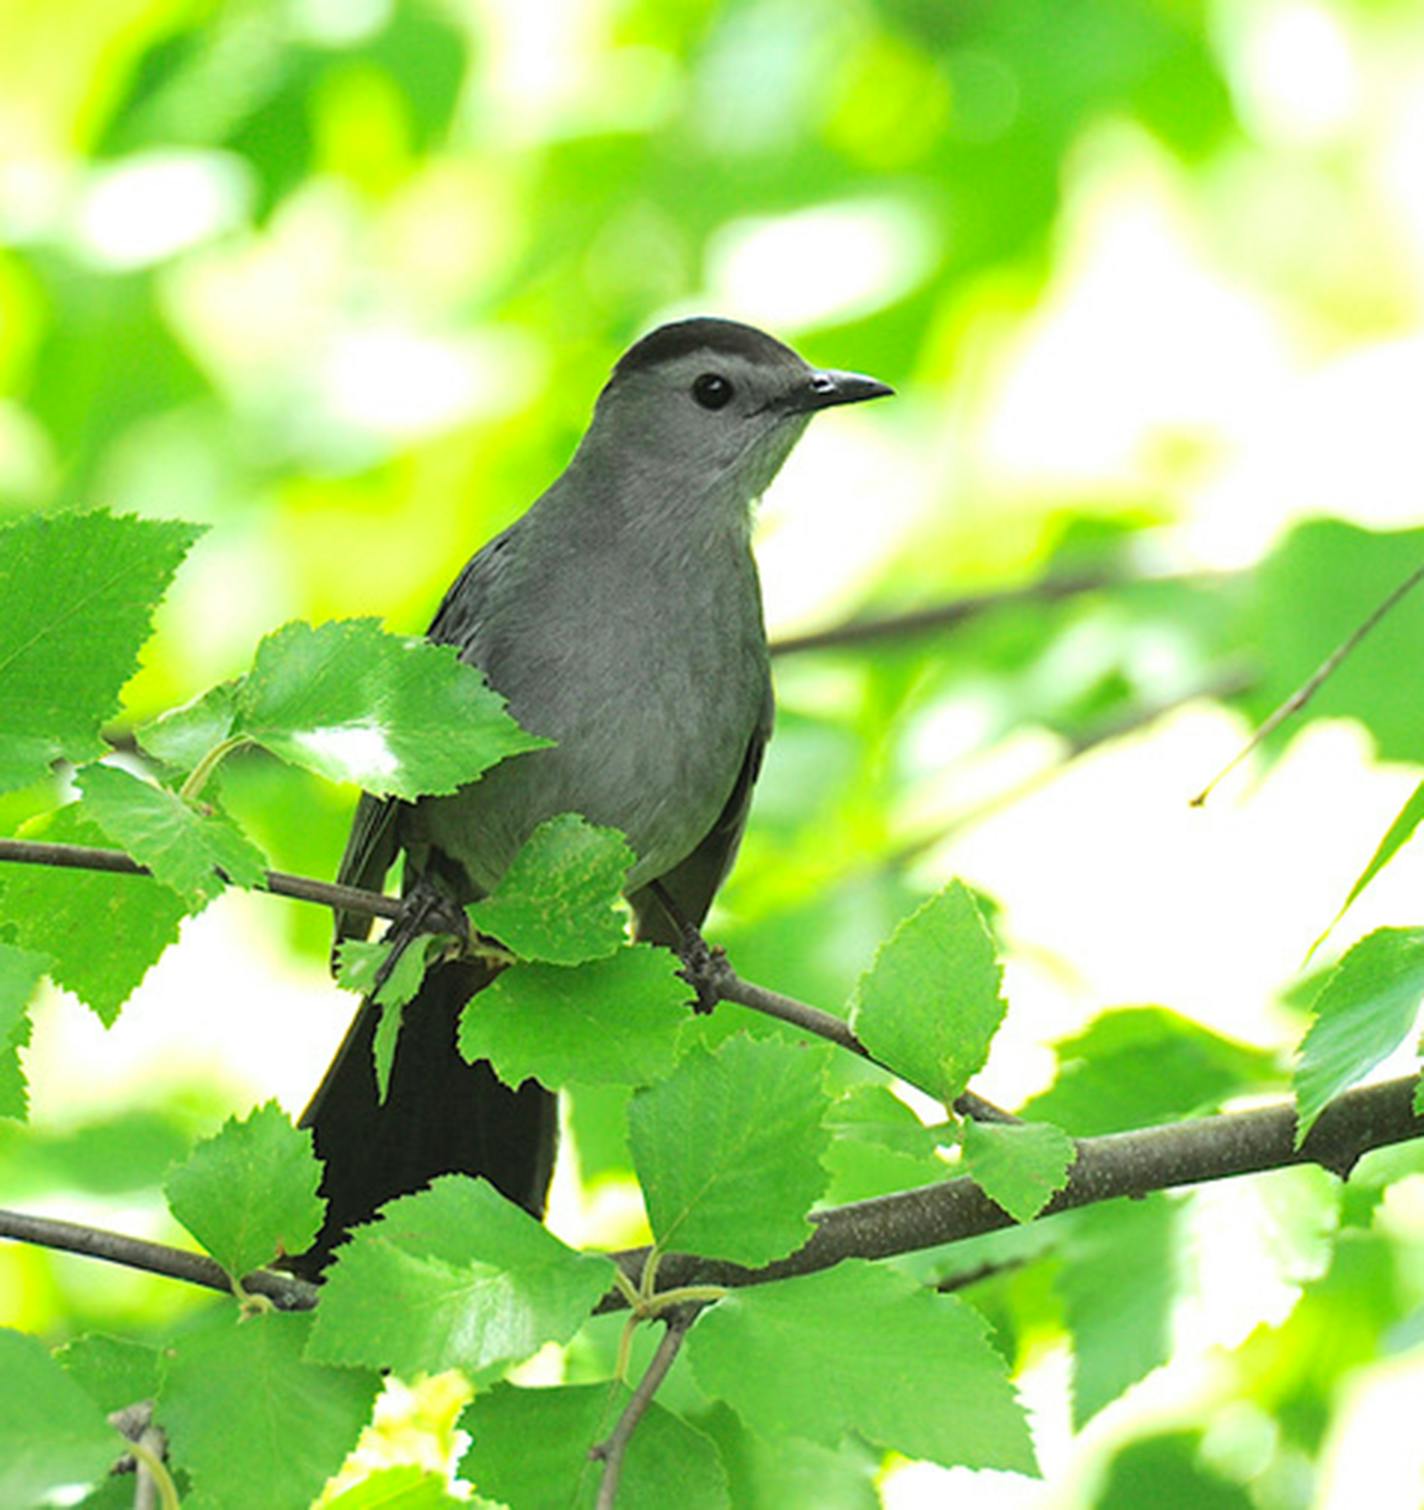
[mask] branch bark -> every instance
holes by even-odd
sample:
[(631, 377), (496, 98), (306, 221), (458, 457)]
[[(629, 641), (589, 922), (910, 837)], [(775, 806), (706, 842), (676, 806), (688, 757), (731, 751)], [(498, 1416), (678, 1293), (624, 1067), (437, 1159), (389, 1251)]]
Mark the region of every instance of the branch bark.
[(590, 1456), (603, 1461), (604, 1468), (594, 1510), (614, 1510), (624, 1456), (635, 1429), (674, 1362), (692, 1317), (673, 1316), (667, 1323), (664, 1335), (648, 1367), (609, 1437), (590, 1450)]
[[(1118, 567), (1058, 573), (1020, 586), (963, 596), (921, 609), (845, 622), (822, 630), (780, 639), (769, 646), (773, 656), (901, 639), (952, 627), (1002, 606), (1036, 602), (1049, 603), (1085, 593), (1128, 586), (1144, 581), (1158, 583), (1181, 579), (1169, 575), (1131, 574)], [(1210, 583), (1212, 574), (1194, 574), (1190, 581)]]
[[(121, 851), (96, 847), (0, 838), (0, 862), (7, 862), (92, 870), (110, 873), (149, 877), (151, 870)], [(375, 892), (277, 871), (266, 871), (262, 889), (272, 894), (366, 915), (394, 919), (401, 916), (401, 901)], [(225, 882), (231, 880), (220, 869), (216, 871)]]
[[(1424, 1136), (1424, 1121), (1411, 1107), (1418, 1078), (1412, 1076), (1347, 1091), (1325, 1109), (1300, 1150), (1294, 1146), (1296, 1116), (1293, 1102), (1080, 1140), (1068, 1184), (1035, 1220), (1102, 1201), (1307, 1163), (1319, 1164), (1344, 1179), (1365, 1151)], [(875, 1259), (945, 1245), (1015, 1224), (969, 1180), (963, 1176), (909, 1191), (812, 1213), (817, 1231), (799, 1251), (778, 1263), (755, 1270), (687, 1255), (666, 1254), (658, 1270), (663, 1289), (703, 1283), (735, 1288), (816, 1272), (848, 1258)], [(229, 1279), (216, 1263), (203, 1255), (71, 1223), (0, 1210), (0, 1236), (83, 1254), (230, 1293)], [(319, 1287), (270, 1269), (243, 1277), (243, 1288), (266, 1295), (284, 1309), (309, 1309), (319, 1300)], [(649, 1250), (639, 1248), (610, 1255), (636, 1284)], [(626, 1306), (621, 1293), (611, 1290), (598, 1309), (617, 1310)]]

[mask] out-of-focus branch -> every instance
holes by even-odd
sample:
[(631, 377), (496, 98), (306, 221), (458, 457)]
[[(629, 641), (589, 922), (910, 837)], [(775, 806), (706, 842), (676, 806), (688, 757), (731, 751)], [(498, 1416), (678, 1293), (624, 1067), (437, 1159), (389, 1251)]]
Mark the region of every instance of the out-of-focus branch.
[(1027, 603), (1048, 603), (1091, 592), (1135, 585), (1142, 582), (1157, 583), (1177, 581), (1207, 582), (1212, 579), (1205, 573), (1188, 578), (1131, 574), (1116, 566), (1098, 569), (1056, 573), (1025, 585), (963, 596), (915, 610), (850, 621), (821, 630), (779, 639), (770, 646), (774, 656), (908, 638), (949, 628), (999, 608)]

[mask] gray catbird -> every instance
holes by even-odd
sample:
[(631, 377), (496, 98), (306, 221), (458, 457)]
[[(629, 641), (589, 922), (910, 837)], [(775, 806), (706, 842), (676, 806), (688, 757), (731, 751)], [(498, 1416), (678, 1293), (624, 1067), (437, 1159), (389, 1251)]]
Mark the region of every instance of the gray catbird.
[[(637, 858), (626, 883), (640, 937), (675, 945), (682, 924), (700, 924), (735, 855), (771, 725), (773, 707), (758, 577), (749, 544), (752, 505), (775, 476), (815, 410), (889, 394), (889, 386), (858, 374), (813, 369), (784, 344), (753, 327), (698, 317), (665, 325), (638, 341), (617, 363), (570, 465), (527, 513), (473, 556), (445, 597), (428, 633), (482, 670), (524, 728), (556, 740), (555, 746), (508, 759), (453, 795), (403, 802), (362, 797), (340, 869), (340, 881), (377, 890), (400, 853), (405, 893), (424, 887), (460, 904), (493, 887), (523, 840), (546, 818), (570, 810), (625, 832)], [(455, 1025), (462, 1004), (491, 978), (490, 966), (464, 961), (435, 965), (403, 1017), (386, 1100), (378, 1101), (371, 1051), (378, 1013), (365, 1001), (305, 1114), (325, 1167), (326, 1225), (297, 1268), (316, 1274), (351, 1225), (369, 1219), (380, 1204), (448, 1171), (482, 1176), (534, 1214), (542, 1214), (554, 1151), (555, 1099), (532, 1080), (510, 1092), (484, 1063), (466, 1064), (455, 1049)], [(337, 938), (365, 935), (369, 920), (339, 916)]]

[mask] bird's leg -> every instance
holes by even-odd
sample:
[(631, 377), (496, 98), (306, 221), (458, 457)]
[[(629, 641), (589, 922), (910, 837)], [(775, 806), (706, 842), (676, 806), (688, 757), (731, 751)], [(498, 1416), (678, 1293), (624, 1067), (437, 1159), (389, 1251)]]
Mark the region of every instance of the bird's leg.
[(681, 976), (695, 991), (694, 1011), (704, 1014), (710, 1013), (721, 999), (718, 984), (726, 968), (726, 952), (719, 946), (709, 946), (697, 926), (683, 912), (661, 881), (655, 880), (648, 885), (678, 934), (678, 942), (674, 947), (682, 962)]
[(370, 995), (375, 999), (407, 949), (422, 935), (453, 935), (462, 947), (469, 941), (470, 930), (465, 912), (449, 899), (432, 879), (421, 875), (402, 899), (401, 915), (392, 921), (382, 940), (391, 946), (377, 971)]

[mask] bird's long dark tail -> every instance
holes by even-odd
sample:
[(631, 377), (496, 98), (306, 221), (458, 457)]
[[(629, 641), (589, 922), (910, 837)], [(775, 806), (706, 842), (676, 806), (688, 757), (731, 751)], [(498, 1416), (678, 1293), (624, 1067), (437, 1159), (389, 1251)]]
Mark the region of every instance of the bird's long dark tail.
[(498, 1081), (488, 1062), (466, 1063), (455, 1046), (458, 1017), (467, 999), (492, 980), (494, 971), (478, 962), (460, 961), (438, 964), (428, 972), (416, 997), (405, 1007), (385, 1102), (378, 1099), (372, 1047), (381, 1012), (365, 1000), (300, 1122), (314, 1132), (317, 1155), (326, 1163), (321, 1192), (328, 1202), (326, 1221), (312, 1248), (287, 1264), (295, 1272), (314, 1279), (353, 1225), (370, 1220), (382, 1203), (419, 1189), (437, 1175), (454, 1172), (486, 1177), (507, 1197), (542, 1217), (554, 1157), (557, 1120), (556, 1098), (530, 1080), (514, 1092)]

